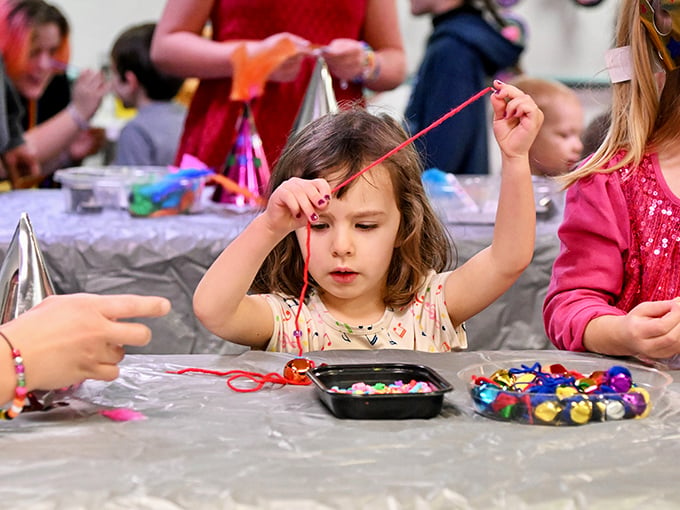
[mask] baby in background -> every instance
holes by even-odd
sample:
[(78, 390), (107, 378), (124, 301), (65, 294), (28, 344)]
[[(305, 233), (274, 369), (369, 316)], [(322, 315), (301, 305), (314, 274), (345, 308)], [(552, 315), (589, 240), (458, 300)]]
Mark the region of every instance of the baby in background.
[[(203, 277), (194, 294), (194, 309), (198, 318), (210, 331), (227, 340), (262, 350), (297, 352), (336, 349), (373, 349), (392, 348), (442, 352), (466, 348), (467, 342), (464, 322), (496, 300), (516, 281), (533, 256), (536, 223), (528, 152), (544, 117), (531, 98), (514, 87), (497, 81), (492, 96), (494, 133), (502, 153), (502, 185), (492, 244), (452, 271), (453, 250), (445, 227), (438, 219), (427, 198), (421, 180), (422, 164), (412, 143), (364, 173), (359, 173), (407, 139), (406, 133), (395, 118), (374, 115), (359, 107), (318, 118), (290, 139), (273, 172), (267, 206), (219, 256)], [(309, 287), (303, 302), (299, 302), (308, 262)]]
[(137, 115), (122, 128), (116, 146), (114, 165), (164, 166), (173, 164), (186, 113), (186, 107), (173, 100), (183, 84), (183, 79), (159, 72), (152, 63), (149, 55), (151, 42), (156, 24), (147, 23), (130, 27), (118, 36), (111, 50), (112, 90), (121, 101), (126, 108), (137, 108)]
[(513, 85), (530, 95), (544, 114), (544, 122), (529, 153), (532, 174), (536, 176), (556, 176), (565, 174), (572, 170), (581, 159), (583, 147), (582, 136), (584, 129), (584, 114), (583, 107), (576, 93), (569, 87), (557, 81), (521, 76), (512, 81)]

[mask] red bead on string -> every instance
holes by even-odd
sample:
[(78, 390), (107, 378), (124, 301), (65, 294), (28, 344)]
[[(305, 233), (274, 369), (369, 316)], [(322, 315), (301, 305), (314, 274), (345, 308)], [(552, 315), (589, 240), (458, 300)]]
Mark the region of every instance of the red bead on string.
[[(219, 371), (199, 368), (187, 368), (176, 371), (167, 371), (167, 373), (182, 375), (188, 373), (199, 373), (227, 377), (226, 383), (228, 387), (234, 391), (244, 393), (258, 391), (267, 383), (283, 385), (308, 385), (312, 382), (306, 377), (306, 372), (315, 366), (314, 361), (304, 358), (296, 358), (287, 362), (282, 375), (278, 373), (274, 372), (263, 374), (262, 373), (240, 370)], [(239, 379), (246, 379), (256, 384), (254, 386), (246, 387), (235, 386), (233, 383)]]

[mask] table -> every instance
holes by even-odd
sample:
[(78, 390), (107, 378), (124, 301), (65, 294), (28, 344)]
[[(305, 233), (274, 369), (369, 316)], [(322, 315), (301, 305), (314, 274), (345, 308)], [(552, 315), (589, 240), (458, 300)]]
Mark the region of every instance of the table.
[[(132, 353), (241, 353), (245, 348), (218, 339), (199, 324), (192, 311), (192, 294), (201, 277), (217, 256), (251, 219), (251, 215), (234, 213), (207, 200), (204, 213), (199, 214), (153, 218), (131, 218), (126, 211), (106, 210), (100, 214), (80, 215), (65, 212), (62, 190), (21, 190), (0, 194), (0, 258), (4, 255), (22, 213), (27, 211), (55, 287), (59, 293), (94, 292), (103, 294), (120, 293), (158, 294), (168, 297), (174, 308), (167, 317), (142, 321), (152, 328), (154, 338), (148, 346), (128, 349)], [(467, 323), (470, 349), (538, 349), (551, 347), (543, 328), (541, 309), (559, 244), (555, 234), (559, 220), (555, 217), (550, 221), (538, 221), (536, 247), (532, 264), (505, 295)], [(474, 223), (474, 217), (472, 223), (449, 225), (457, 247), (458, 260), (461, 264), (490, 243), (493, 225)]]
[[(87, 381), (65, 400), (70, 405), (46, 412), (26, 413), (11, 422), (1, 422), (0, 498), (19, 508), (144, 509), (369, 509), (373, 510), (518, 508), (522, 509), (637, 508), (677, 508), (680, 492), (677, 480), (677, 460), (680, 454), (680, 372), (672, 372), (674, 380), (647, 419), (600, 422), (571, 427), (532, 426), (490, 420), (475, 413), (458, 370), (482, 361), (522, 360), (564, 363), (584, 357), (602, 359), (604, 369), (617, 361), (561, 351), (486, 351), (430, 354), (419, 352), (385, 350), (312, 353), (308, 356), (318, 364), (398, 362), (427, 365), (453, 384), (455, 390), (446, 395), (441, 415), (428, 420), (340, 420), (331, 415), (317, 397), (314, 388), (305, 386), (268, 386), (254, 394), (229, 391), (222, 378), (209, 375), (173, 375), (165, 371), (193, 367), (225, 371), (237, 369), (280, 372), (291, 356), (283, 353), (248, 352), (238, 355), (127, 355), (119, 379), (111, 383)], [(130, 407), (147, 416), (143, 421), (113, 422), (97, 414), (101, 408)]]

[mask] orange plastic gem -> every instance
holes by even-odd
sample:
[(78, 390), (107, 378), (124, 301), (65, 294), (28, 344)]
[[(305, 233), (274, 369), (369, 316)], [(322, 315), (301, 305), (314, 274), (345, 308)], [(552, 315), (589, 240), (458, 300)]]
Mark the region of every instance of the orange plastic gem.
[(311, 360), (304, 358), (296, 358), (289, 361), (285, 366), (283, 373), (285, 379), (295, 384), (306, 384), (307, 380), (306, 372), (315, 366)]

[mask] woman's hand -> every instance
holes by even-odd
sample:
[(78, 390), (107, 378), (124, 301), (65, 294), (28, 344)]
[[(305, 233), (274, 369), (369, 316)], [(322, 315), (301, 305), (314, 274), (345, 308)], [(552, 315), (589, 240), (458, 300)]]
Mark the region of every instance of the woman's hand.
[(334, 39), (331, 43), (324, 47), (321, 52), (327, 64), (331, 74), (341, 80), (350, 81), (362, 76), (367, 63), (366, 49), (363, 44), (359, 41), (351, 39)]
[(109, 86), (104, 77), (103, 72), (98, 72), (88, 69), (81, 72), (74, 85), (72, 96), (72, 102), (73, 106), (84, 119), (88, 120), (93, 117), (100, 105), (103, 97), (109, 91)]
[(268, 51), (275, 47), (283, 40), (286, 39), (294, 43), (298, 51), (281, 62), (271, 73), (268, 77), (269, 81), (280, 82), (290, 82), (296, 79), (300, 71), (302, 63), (305, 57), (310, 54), (310, 49), (311, 44), (305, 39), (290, 33), (285, 32), (276, 34), (256, 43), (255, 52), (263, 52)]

